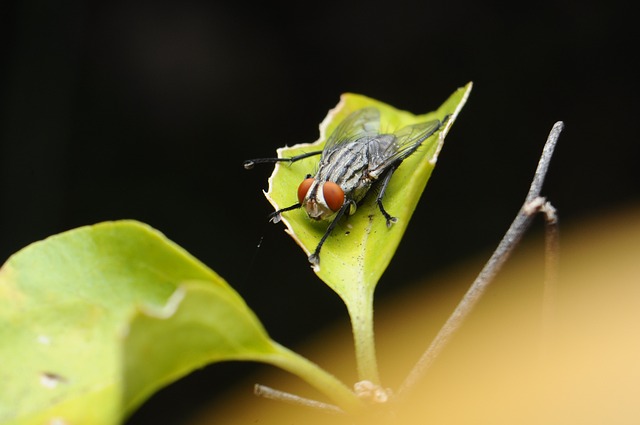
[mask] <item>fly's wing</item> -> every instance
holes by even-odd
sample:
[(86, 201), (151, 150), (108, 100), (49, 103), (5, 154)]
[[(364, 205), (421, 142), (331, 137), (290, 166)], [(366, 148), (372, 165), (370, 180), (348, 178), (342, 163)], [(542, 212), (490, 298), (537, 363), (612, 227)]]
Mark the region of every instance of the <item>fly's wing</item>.
[(350, 114), (340, 123), (329, 137), (325, 145), (322, 156), (324, 157), (329, 153), (333, 151), (339, 146), (366, 136), (375, 136), (379, 134), (380, 122), (380, 112), (374, 107), (367, 107), (355, 111)]
[(439, 120), (434, 120), (426, 122), (412, 125), (403, 128), (394, 133), (395, 141), (391, 143), (387, 146), (379, 157), (379, 161), (368, 171), (372, 175), (379, 175), (394, 162), (403, 160), (416, 151), (423, 142), (437, 131), (442, 125)]

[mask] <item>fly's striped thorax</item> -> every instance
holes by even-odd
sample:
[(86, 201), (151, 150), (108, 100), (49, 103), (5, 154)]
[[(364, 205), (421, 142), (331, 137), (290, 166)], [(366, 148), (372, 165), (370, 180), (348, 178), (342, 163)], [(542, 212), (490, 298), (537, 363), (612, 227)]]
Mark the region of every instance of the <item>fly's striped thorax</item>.
[(375, 143), (375, 139), (365, 137), (352, 142), (340, 145), (333, 150), (324, 153), (319, 165), (318, 171), (315, 177), (318, 181), (330, 181), (339, 185), (344, 192), (346, 197), (357, 202), (361, 200), (372, 183), (367, 177), (367, 173), (369, 166), (371, 142)]

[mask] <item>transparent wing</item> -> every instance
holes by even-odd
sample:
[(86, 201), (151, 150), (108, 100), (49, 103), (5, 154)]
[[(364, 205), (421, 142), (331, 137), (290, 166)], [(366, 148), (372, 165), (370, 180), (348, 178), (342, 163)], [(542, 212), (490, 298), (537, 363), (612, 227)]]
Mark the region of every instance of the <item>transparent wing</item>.
[(380, 122), (380, 112), (374, 107), (367, 107), (355, 111), (350, 114), (340, 123), (329, 137), (323, 151), (328, 152), (332, 151), (338, 146), (358, 139), (365, 136), (375, 136), (379, 134)]
[(436, 132), (442, 125), (439, 120), (434, 120), (426, 122), (412, 125), (403, 128), (394, 133), (395, 141), (388, 146), (382, 153), (380, 162), (372, 169), (369, 172), (374, 175), (382, 172), (395, 161), (402, 161), (418, 149), (422, 143)]

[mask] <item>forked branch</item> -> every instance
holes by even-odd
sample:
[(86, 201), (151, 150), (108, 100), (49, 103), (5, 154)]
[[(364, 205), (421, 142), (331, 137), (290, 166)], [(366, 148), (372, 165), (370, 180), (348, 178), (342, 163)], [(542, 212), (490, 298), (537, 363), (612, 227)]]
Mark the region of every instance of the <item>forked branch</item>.
[(334, 405), (306, 398), (293, 394), (275, 389), (259, 384), (254, 384), (254, 395), (287, 403), (306, 407), (317, 410), (320, 410), (327, 413), (346, 413), (341, 409)]
[[(555, 279), (557, 274), (557, 247), (558, 243), (557, 220), (554, 208), (540, 195), (545, 177), (559, 136), (564, 126), (563, 122), (557, 122), (553, 127), (547, 139), (525, 202), (498, 246), (476, 279), (431, 344), (419, 360), (401, 386), (398, 392), (399, 398), (410, 389), (422, 378), (476, 304), (528, 229), (537, 213), (544, 213), (547, 225), (547, 270), (545, 289), (545, 301), (550, 302), (547, 298), (555, 284), (549, 281)], [(544, 320), (548, 323), (552, 313), (546, 310)]]

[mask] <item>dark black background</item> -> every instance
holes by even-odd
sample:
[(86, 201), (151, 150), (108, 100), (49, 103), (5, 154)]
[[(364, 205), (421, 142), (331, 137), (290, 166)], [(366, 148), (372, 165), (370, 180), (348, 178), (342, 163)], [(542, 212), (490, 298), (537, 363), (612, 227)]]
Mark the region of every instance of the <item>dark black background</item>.
[[(272, 155), (278, 146), (316, 140), (318, 124), (344, 91), (361, 93), (417, 113), (431, 111), (467, 81), (474, 80), (473, 94), (448, 137), (437, 167), (400, 248), (378, 289), (383, 297), (467, 255), (494, 247), (522, 203), (546, 136), (557, 119), (566, 123), (544, 192), (558, 208), (564, 223), (639, 200), (637, 89), (638, 70), (632, 66), (639, 50), (632, 11), (615, 2), (409, 2), (403, 1), (263, 3), (188, 1), (54, 2), (29, 0), (0, 6), (8, 19), (0, 30), (4, 47), (0, 85), (0, 262), (30, 242), (78, 226), (111, 219), (133, 218), (152, 224), (225, 277), (259, 315), (274, 338), (286, 344), (297, 342), (335, 320), (348, 320), (340, 301), (313, 275), (301, 250), (284, 234), (282, 225), (266, 224), (270, 206), (261, 194), (272, 167), (244, 171), (242, 159)], [(240, 364), (222, 364), (205, 369), (158, 394), (129, 423), (180, 424), (199, 406), (247, 370)], [(262, 249), (255, 247), (263, 235)]]

